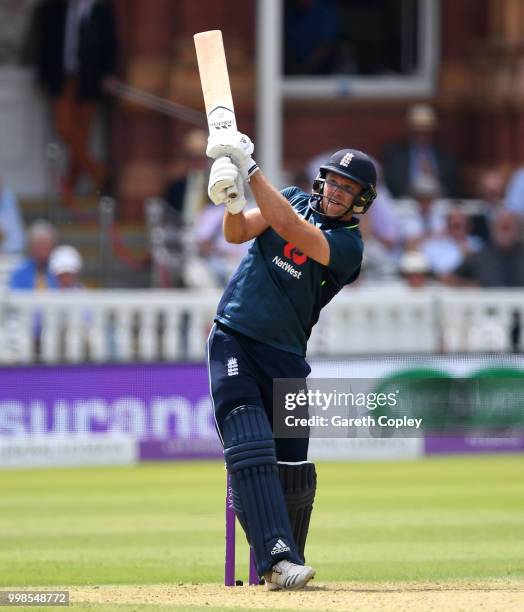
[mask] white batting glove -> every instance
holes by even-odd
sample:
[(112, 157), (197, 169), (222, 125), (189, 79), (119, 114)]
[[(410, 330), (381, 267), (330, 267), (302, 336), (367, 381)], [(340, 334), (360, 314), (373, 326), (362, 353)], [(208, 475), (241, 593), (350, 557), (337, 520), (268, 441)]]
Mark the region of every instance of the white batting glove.
[(250, 177), (259, 170), (258, 166), (251, 156), (254, 150), (254, 146), (249, 137), (237, 131), (229, 131), (225, 130), (224, 133), (216, 133), (209, 136), (206, 153), (208, 157), (215, 159), (219, 157), (228, 156), (237, 164), (244, 179), (249, 181)]
[(246, 202), (244, 194), (243, 181), (238, 167), (232, 161), (229, 157), (221, 157), (213, 163), (211, 168), (208, 186), (208, 194), (212, 202), (216, 205), (225, 204), (228, 211), (232, 214), (237, 214), (241, 212), (245, 206)]

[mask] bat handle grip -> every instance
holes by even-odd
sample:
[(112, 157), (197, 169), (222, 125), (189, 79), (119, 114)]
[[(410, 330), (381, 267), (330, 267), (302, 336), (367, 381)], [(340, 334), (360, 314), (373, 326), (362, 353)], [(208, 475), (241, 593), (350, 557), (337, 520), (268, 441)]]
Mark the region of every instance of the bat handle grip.
[(229, 201), (234, 200), (238, 197), (238, 192), (235, 187), (229, 187), (226, 191), (227, 196)]

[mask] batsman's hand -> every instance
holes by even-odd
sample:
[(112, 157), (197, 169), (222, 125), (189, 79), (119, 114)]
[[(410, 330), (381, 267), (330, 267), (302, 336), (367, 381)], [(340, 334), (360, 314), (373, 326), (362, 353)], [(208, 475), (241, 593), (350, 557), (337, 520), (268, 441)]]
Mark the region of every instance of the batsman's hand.
[(245, 206), (246, 202), (244, 194), (243, 181), (238, 168), (229, 157), (225, 156), (217, 159), (213, 164), (211, 168), (208, 186), (208, 194), (212, 202), (216, 205), (225, 204), (228, 211), (232, 214), (237, 214), (241, 212)]
[(219, 157), (227, 156), (231, 158), (239, 168), (243, 178), (248, 181), (254, 173), (259, 170), (258, 166), (251, 156), (254, 150), (254, 145), (249, 137), (235, 130), (231, 131), (224, 130), (224, 133), (216, 133), (209, 136), (206, 153), (208, 157), (215, 159)]

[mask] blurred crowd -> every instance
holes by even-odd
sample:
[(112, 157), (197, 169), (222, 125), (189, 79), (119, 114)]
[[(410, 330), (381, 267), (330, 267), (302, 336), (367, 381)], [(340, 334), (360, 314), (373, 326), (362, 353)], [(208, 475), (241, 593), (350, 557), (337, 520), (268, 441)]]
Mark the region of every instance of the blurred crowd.
[[(375, 161), (379, 173), (378, 197), (361, 223), (365, 246), (360, 285), (395, 284), (422, 287), (438, 284), (453, 286), (524, 287), (524, 265), (522, 231), (524, 212), (524, 167), (506, 173), (493, 166), (476, 177), (474, 188), (464, 180), (463, 169), (452, 153), (438, 144), (439, 121), (435, 109), (427, 104), (417, 104), (407, 109), (405, 139), (389, 143)], [(36, 4), (29, 38), (33, 47), (24, 52), (36, 68), (39, 85), (48, 98), (55, 135), (67, 152), (67, 163), (54, 187), (54, 197), (67, 209), (73, 208), (79, 186), (97, 198), (111, 190), (108, 165), (89, 151), (88, 138), (96, 110), (116, 72), (118, 52), (112, 3), (100, 0), (42, 0)], [(208, 161), (205, 155), (207, 132), (196, 129), (187, 131), (182, 145), (166, 169), (164, 192), (146, 216), (151, 286), (182, 288), (223, 287), (250, 245), (229, 245), (222, 236), (222, 211), (207, 200)], [(85, 268), (79, 244), (64, 244), (60, 237), (60, 228), (44, 218), (28, 225), (17, 197), (0, 175), (0, 281), (13, 289), (72, 288), (90, 284), (80, 277)], [(377, 71), (364, 65), (362, 58), (352, 57), (344, 42), (351, 39), (350, 20), (338, 18), (345, 9), (343, 2), (318, 2), (314, 0), (291, 0), (286, 3), (285, 21), (286, 37), (285, 65), (288, 73), (326, 74)], [(289, 172), (288, 184), (294, 183), (309, 193), (320, 166), (334, 151), (321, 151), (299, 172)], [(379, 10), (380, 3), (352, 2), (352, 11)], [(351, 133), (342, 137), (339, 148), (351, 146)], [(314, 26), (316, 37), (302, 36), (301, 32), (310, 32)], [(107, 266), (106, 252), (98, 265)]]
[(418, 104), (408, 109), (406, 120), (406, 140), (389, 144), (377, 165), (380, 170), (379, 195), (362, 227), (366, 245), (362, 282), (383, 282), (387, 279), (418, 287), (441, 283), (449, 286), (524, 287), (524, 248), (522, 240), (522, 228), (524, 209), (524, 170), (518, 169), (507, 178), (498, 169), (488, 169), (478, 177), (475, 191), (466, 200), (460, 164), (450, 153), (437, 145), (438, 120), (434, 109), (430, 105)]
[[(434, 285), (492, 287), (524, 287), (524, 249), (522, 227), (524, 212), (524, 168), (519, 168), (507, 177), (495, 169), (489, 169), (478, 178), (478, 186), (473, 198), (465, 198), (460, 165), (449, 152), (441, 149), (436, 143), (438, 120), (433, 107), (420, 104), (409, 108), (406, 117), (406, 140), (389, 144), (380, 160), (375, 160), (379, 173), (378, 196), (367, 215), (361, 218), (361, 229), (366, 243), (360, 285), (405, 285), (416, 288)], [(250, 245), (228, 245), (222, 234), (222, 210), (209, 202), (207, 195), (207, 176), (209, 164), (205, 156), (207, 133), (196, 129), (187, 132), (182, 149), (169, 168), (159, 214), (150, 234), (153, 267), (161, 268), (161, 274), (152, 272), (152, 285), (162, 287), (195, 288), (223, 287)], [(81, 286), (82, 255), (73, 245), (59, 245), (58, 230), (45, 220), (38, 221), (25, 230), (16, 195), (6, 185), (0, 188), (0, 232), (2, 253), (9, 256), (26, 252), (25, 256), (9, 274), (7, 283), (12, 289), (72, 288)], [(325, 151), (310, 161), (305, 171), (292, 181), (308, 192), (320, 166), (333, 151)]]

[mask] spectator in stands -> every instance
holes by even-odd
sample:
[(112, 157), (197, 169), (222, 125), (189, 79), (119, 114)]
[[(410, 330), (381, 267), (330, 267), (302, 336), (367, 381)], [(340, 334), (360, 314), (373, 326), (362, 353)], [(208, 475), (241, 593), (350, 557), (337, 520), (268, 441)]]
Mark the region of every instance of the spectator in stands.
[(362, 284), (374, 284), (386, 282), (390, 282), (397, 279), (397, 262), (393, 253), (389, 250), (379, 241), (375, 239), (372, 235), (367, 233), (367, 229), (362, 226), (360, 226), (362, 236), (366, 245), (363, 257), (361, 275), (359, 281)]
[(377, 196), (367, 215), (360, 216), (360, 229), (366, 245), (362, 267), (363, 282), (389, 281), (396, 277), (397, 267), (397, 251), (400, 244), (401, 234), (398, 216), (395, 206), (388, 189), (384, 182), (380, 165), (374, 160), (377, 171)]
[(385, 150), (383, 158), (383, 165), (386, 184), (395, 198), (407, 197), (413, 189), (413, 185), (422, 177), (429, 177), (438, 184), (439, 190), (444, 197), (460, 197), (462, 193), (462, 187), (458, 165), (453, 156), (439, 147), (435, 142), (437, 119), (434, 109), (430, 106), (425, 104), (418, 104), (408, 109), (407, 118), (408, 137), (406, 141), (391, 144)]
[(100, 0), (44, 0), (36, 9), (35, 22), (38, 40), (37, 49), (37, 70), (40, 83), (51, 98), (56, 131), (68, 150), (70, 161), (68, 172), (61, 186), (62, 195), (66, 204), (71, 202), (77, 181), (83, 174), (89, 177), (96, 191), (104, 187), (108, 174), (106, 166), (100, 161), (93, 158), (88, 148), (88, 139), (98, 103), (102, 97), (104, 82), (114, 73), (116, 58), (116, 38), (114, 18), (111, 3)]
[(409, 250), (402, 255), (399, 262), (399, 272), (405, 283), (408, 287), (417, 289), (427, 286), (429, 281), (430, 267), (429, 263), (425, 255), (419, 251)]
[(291, 75), (323, 75), (332, 73), (337, 61), (337, 45), (339, 34), (339, 17), (336, 3), (323, 0), (293, 0), (285, 3), (284, 36), (285, 45), (284, 56), (284, 73)]
[(511, 176), (504, 196), (505, 204), (507, 209), (515, 212), (524, 217), (524, 166), (515, 171), (513, 175)]
[[(66, 290), (83, 289), (84, 287), (80, 280), (80, 273), (83, 265), (82, 258), (77, 249), (69, 245), (63, 245), (57, 247), (52, 251), (49, 262), (50, 272), (56, 276), (59, 290)], [(87, 308), (82, 309), (81, 324), (78, 320), (76, 332), (82, 331), (81, 340), (81, 349), (84, 355), (88, 355), (90, 344), (89, 327), (93, 320), (93, 312)], [(58, 322), (59, 328), (59, 353), (62, 359), (66, 359), (66, 353), (68, 330), (68, 320), (71, 315), (64, 311)], [(111, 324), (106, 331), (108, 344), (113, 347), (114, 339), (114, 329)]]
[(25, 231), (16, 196), (13, 191), (4, 186), (0, 179), (0, 254), (17, 254), (23, 252), (25, 245)]
[[(198, 219), (194, 229), (194, 240), (198, 248), (199, 265), (195, 266), (195, 259), (187, 261), (185, 278), (188, 286), (203, 288), (204, 287), (225, 287), (227, 283), (250, 246), (249, 242), (238, 244), (229, 243), (225, 240), (222, 229), (223, 213), (221, 209), (213, 204), (208, 204)], [(195, 270), (200, 270), (199, 274), (195, 274)]]
[(186, 225), (192, 226), (197, 218), (208, 203), (207, 187), (209, 168), (205, 153), (207, 145), (207, 132), (199, 129), (194, 129), (185, 134), (183, 146), (183, 156), (172, 164), (169, 170), (169, 177), (164, 196), (165, 201), (175, 213), (178, 221)]
[(480, 204), (484, 206), (485, 210), (472, 215), (472, 233), (478, 236), (483, 242), (487, 243), (491, 240), (489, 229), (494, 219), (498, 213), (504, 206), (504, 200), (505, 178), (501, 171), (497, 169), (489, 169), (480, 175), (478, 182), (478, 192), (477, 196), (480, 201)]
[(438, 209), (436, 201), (440, 194), (439, 186), (435, 179), (429, 176), (419, 176), (412, 186), (411, 193), (415, 206), (408, 214), (403, 215), (400, 221), (402, 239), (406, 249), (417, 249), (422, 242), (431, 236), (442, 233), (445, 229), (445, 216), (443, 212)]
[(492, 210), (491, 214), (492, 218), (501, 208), (504, 202), (504, 194), (506, 181), (502, 172), (497, 169), (489, 169), (481, 174), (479, 181), (479, 185), (478, 198), (483, 202), (489, 205)]
[(53, 289), (58, 287), (58, 282), (55, 275), (49, 269), (49, 257), (55, 245), (57, 237), (55, 227), (45, 221), (37, 221), (29, 228), (28, 235), (28, 256), (12, 273), (9, 282), (10, 289)]
[(522, 242), (522, 220), (516, 213), (509, 211), (501, 211), (494, 220), (492, 235), (492, 243), (485, 246), (480, 250), (467, 256), (461, 265), (444, 279), (447, 284), (454, 286), (506, 287), (524, 287), (524, 248)]
[(377, 172), (377, 196), (372, 206), (369, 211), (369, 215), (361, 216), (361, 223), (369, 223), (372, 235), (377, 240), (388, 250), (395, 248), (399, 242), (401, 237), (400, 229), (394, 203), (391, 194), (384, 181), (383, 169), (377, 160), (373, 159)]
[(50, 271), (57, 279), (59, 289), (79, 289), (84, 287), (80, 280), (80, 275), (83, 265), (82, 258), (77, 249), (69, 245), (63, 245), (55, 248), (50, 255), (49, 264)]
[(469, 217), (462, 210), (451, 209), (447, 215), (445, 232), (428, 238), (421, 243), (420, 249), (429, 262), (432, 273), (438, 276), (448, 274), (459, 266), (466, 256), (479, 250), (483, 244), (479, 238), (471, 235), (471, 225)]

